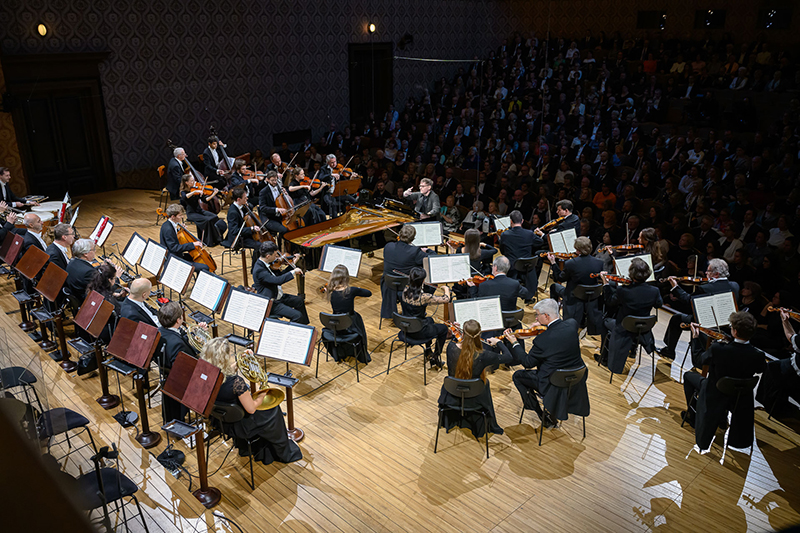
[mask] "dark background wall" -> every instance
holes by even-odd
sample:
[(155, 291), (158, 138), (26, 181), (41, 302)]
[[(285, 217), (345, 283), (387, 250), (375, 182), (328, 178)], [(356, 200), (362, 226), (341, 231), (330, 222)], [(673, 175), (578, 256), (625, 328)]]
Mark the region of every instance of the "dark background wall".
[[(535, 30), (542, 37), (550, 22), (554, 35), (580, 35), (587, 29), (635, 33), (637, 9), (666, 9), (669, 15), (666, 33), (684, 36), (692, 31), (695, 9), (723, 7), (729, 11), (726, 26), (739, 39), (753, 39), (757, 33), (754, 22), (759, 2), (741, 0), (680, 2), (659, 0), (564, 0), (551, 2), (536, 0), (479, 1), (465, 0), (344, 0), (339, 2), (242, 0), (237, 2), (134, 0), (126, 3), (103, 0), (5, 0), (0, 3), (0, 46), (4, 55), (107, 51), (111, 54), (99, 67), (118, 187), (155, 187), (155, 167), (166, 162), (170, 156), (163, 144), (168, 137), (195, 155), (203, 150), (209, 125), (213, 123), (233, 153), (270, 148), (273, 133), (310, 128), (316, 140), (332, 121), (341, 126), (349, 121), (347, 43), (369, 43), (368, 23), (376, 23), (375, 42), (398, 42), (403, 34), (412, 33), (415, 43), (401, 55), (448, 59), (462, 59), (485, 54), (510, 32)], [(451, 75), (457, 67), (447, 63), (416, 63), (394, 60), (394, 101), (399, 106), (443, 75)], [(18, 165), (10, 116), (0, 112), (0, 165)], [(793, 31), (770, 32), (769, 40), (790, 40)], [(36, 26), (43, 22), (49, 30), (45, 39), (36, 34)], [(20, 170), (14, 172), (19, 189), (26, 187)], [(795, 13), (795, 31), (800, 13)]]

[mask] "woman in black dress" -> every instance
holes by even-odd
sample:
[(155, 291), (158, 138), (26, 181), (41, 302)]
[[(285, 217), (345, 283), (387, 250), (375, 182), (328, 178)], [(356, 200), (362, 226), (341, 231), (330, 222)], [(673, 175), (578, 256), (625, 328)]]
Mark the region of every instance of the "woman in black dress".
[(221, 387), (216, 401), (222, 403), (237, 404), (245, 410), (244, 418), (224, 429), (234, 436), (240, 456), (247, 451), (247, 445), (238, 441), (257, 437), (261, 437), (252, 446), (253, 458), (267, 465), (274, 461), (289, 463), (302, 459), (302, 453), (297, 444), (288, 438), (287, 431), (280, 405), (268, 410), (256, 410), (266, 395), (265, 391), (255, 397), (251, 396), (249, 383), (237, 373), (237, 363), (228, 340), (219, 336), (207, 342), (200, 354), (200, 358), (220, 368), (225, 379)]
[(288, 169), (285, 174), (284, 185), (288, 191), (294, 202), (295, 206), (309, 203), (309, 207), (302, 219), (306, 225), (310, 225), (325, 221), (326, 216), (323, 210), (314, 202), (323, 192), (327, 186), (327, 183), (315, 188), (310, 185), (302, 185), (301, 183), (305, 177), (305, 171), (301, 168)]
[[(121, 275), (121, 271), (110, 263), (106, 262), (100, 265), (94, 273), (92, 279), (87, 286), (86, 295), (90, 294), (93, 291), (100, 293), (106, 301), (114, 305), (115, 314), (109, 317), (106, 327), (104, 327), (99, 337), (106, 345), (110, 341), (116, 321), (115, 317), (119, 317), (121, 312), (121, 300), (125, 297), (125, 293), (118, 283), (117, 276)], [(86, 339), (89, 338), (87, 333)]]
[[(450, 290), (448, 286), (444, 286), (445, 295), (439, 296), (423, 292), (423, 285), (426, 275), (425, 270), (419, 267), (413, 267), (410, 272), (408, 284), (402, 294), (401, 300), (402, 314), (406, 316), (415, 317), (422, 319), (423, 327), (419, 332), (410, 334), (409, 339), (426, 341), (425, 358), (430, 361), (431, 368), (438, 367), (439, 369), (443, 368), (441, 357), (448, 331), (447, 325), (435, 323), (432, 317), (425, 317), (428, 304), (448, 304), (451, 300)], [(436, 343), (433, 352), (431, 352), (431, 342), (436, 338)]]
[[(476, 320), (467, 320), (463, 326), (463, 340), (459, 343), (452, 341), (447, 348), (447, 359), (448, 375), (460, 379), (480, 379), (486, 384), (483, 393), (476, 397), (465, 400), (465, 407), (479, 407), (488, 411), (487, 422), (489, 433), (503, 434), (503, 430), (497, 423), (488, 380), (486, 376), (486, 368), (502, 364), (513, 364), (513, 357), (505, 344), (496, 338), (483, 340), (483, 342), (500, 349), (500, 353), (485, 349), (481, 341), (481, 326)], [(442, 424), (448, 431), (454, 427), (461, 427), (470, 430), (476, 438), (481, 438), (487, 430), (484, 426), (483, 416), (477, 413), (465, 413), (465, 417), (453, 416), (452, 412), (444, 411)], [(443, 386), (438, 402), (441, 407), (447, 407), (457, 410), (461, 409), (461, 399), (450, 394)], [(511, 329), (504, 331), (504, 337), (513, 343), (517, 341)]]
[(220, 219), (217, 214), (204, 210), (200, 205), (201, 198), (206, 201), (214, 199), (218, 195), (219, 191), (215, 188), (213, 194), (205, 198), (201, 190), (191, 190), (196, 184), (195, 178), (190, 174), (185, 174), (182, 179), (180, 192), (181, 202), (185, 209), (187, 214), (187, 219), (195, 224), (197, 228), (198, 236), (206, 246), (215, 246), (220, 243), (223, 239), (227, 226), (226, 222)]
[[(464, 245), (455, 247), (448, 241), (448, 247), (453, 254), (468, 253), (472, 276), (473, 275), (479, 274), (484, 275), (491, 273), (491, 263), (495, 254), (497, 253), (497, 249), (480, 241), (481, 233), (475, 229), (468, 229), (464, 235)], [(466, 284), (456, 284), (453, 289), (457, 298), (464, 298), (468, 297), (468, 288)]]
[[(371, 291), (362, 288), (349, 286), (349, 274), (347, 268), (343, 265), (337, 265), (331, 273), (326, 292), (332, 308), (332, 312), (336, 314), (348, 314), (352, 320), (352, 325), (346, 333), (356, 333), (360, 336), (362, 351), (358, 355), (359, 362), (368, 363), (372, 360), (367, 349), (367, 335), (363, 320), (360, 314), (356, 312), (354, 303), (356, 297), (368, 297), (372, 295)], [(337, 362), (347, 356), (352, 355), (352, 345), (339, 345), (340, 354), (334, 348), (330, 353)]]

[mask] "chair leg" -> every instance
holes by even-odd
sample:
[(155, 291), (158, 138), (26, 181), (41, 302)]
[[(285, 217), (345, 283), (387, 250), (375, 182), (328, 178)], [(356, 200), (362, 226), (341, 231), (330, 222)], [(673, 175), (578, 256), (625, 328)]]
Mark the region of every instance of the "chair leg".
[(585, 420), (585, 416), (583, 416), (583, 436), (584, 440), (586, 436), (586, 429)]
[(488, 441), (489, 435), (488, 427), (485, 413), (484, 411), (483, 415), (485, 434), (486, 458), (489, 459), (489, 445)]
[(390, 352), (388, 360), (387, 369), (387, 376), (391, 367), (391, 361), (393, 350), (393, 346), (396, 339), (393, 339), (390, 345)]
[(614, 373), (612, 372), (610, 372), (610, 375), (609, 384), (613, 383), (612, 382)]
[[(655, 379), (656, 369), (656, 365), (657, 365), (655, 357), (655, 351), (654, 351), (649, 355), (651, 355), (652, 365), (652, 382), (654, 383)], [(640, 351), (642, 350), (641, 346), (639, 347)]]
[(382, 321), (382, 316), (379, 320), (379, 330), (381, 329)]
[(439, 434), (440, 429), (442, 425), (443, 411), (442, 409), (439, 409), (439, 417), (437, 425), (436, 437), (435, 440), (434, 453), (438, 452), (437, 451)]
[(423, 356), (423, 370), (424, 386), (428, 385), (427, 384), (427, 367), (424, 355)]
[(252, 448), (250, 440), (247, 440), (248, 449), (249, 455), (248, 454), (249, 461), (249, 465), (251, 477), (251, 480), (249, 484), (252, 490), (254, 490), (254, 482), (253, 463), (253, 459)]
[(358, 357), (359, 353), (359, 349), (361, 349), (361, 343), (359, 342), (357, 346), (357, 348), (354, 352), (355, 355), (354, 360), (357, 379), (357, 383), (361, 382), (360, 381), (359, 374), (359, 359)]
[(539, 434), (539, 444), (537, 445), (541, 446), (542, 442), (543, 433), (544, 429), (544, 416), (541, 425), (540, 423)]
[(679, 379), (679, 383), (682, 383), (683, 370), (685, 362), (688, 356), (690, 349), (691, 345), (691, 341), (689, 345), (688, 345), (683, 358), (680, 366)]
[(317, 345), (317, 352), (315, 378), (318, 378), (319, 363), (320, 353), (320, 348), (321, 350), (320, 343), (322, 342), (321, 339)]
[(525, 410), (525, 408), (523, 404), (522, 410), (520, 415), (519, 424), (523, 423), (522, 422)]
[(137, 498), (136, 499), (135, 495), (131, 495), (131, 497), (135, 503), (141, 519), (142, 521), (143, 526), (146, 533), (150, 533), (148, 528), (141, 508)]

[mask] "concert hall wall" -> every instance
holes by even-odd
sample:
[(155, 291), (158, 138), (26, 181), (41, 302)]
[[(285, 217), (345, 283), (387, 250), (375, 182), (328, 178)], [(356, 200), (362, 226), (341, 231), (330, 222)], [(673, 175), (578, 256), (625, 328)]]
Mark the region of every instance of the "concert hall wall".
[[(487, 1), (467, 0), (343, 0), (338, 2), (242, 0), (233, 2), (134, 0), (126, 3), (107, 0), (4, 0), (0, 5), (0, 45), (3, 54), (46, 54), (109, 51), (109, 57), (99, 68), (118, 187), (156, 187), (155, 168), (171, 157), (164, 144), (167, 137), (186, 148), (192, 157), (203, 151), (209, 125), (213, 123), (233, 153), (269, 148), (274, 132), (311, 128), (316, 142), (332, 121), (342, 128), (349, 118), (347, 43), (370, 43), (368, 23), (376, 23), (375, 42), (394, 42), (396, 55), (464, 60), (486, 53), (511, 31), (535, 29), (540, 36), (545, 34), (549, 18), (554, 35), (580, 35), (587, 29), (635, 33), (636, 11), (646, 9), (668, 10), (668, 33), (684, 36), (693, 29), (694, 9), (723, 6), (729, 11), (725, 28), (739, 39), (754, 39), (756, 32), (754, 21), (758, 3), (746, 0), (668, 2), (664, 0), (522, 0)], [(420, 95), (420, 87), (430, 87), (436, 78), (454, 73), (455, 65), (394, 60), (394, 102), (401, 107), (409, 95)], [(0, 165), (20, 166), (9, 135), (13, 136), (10, 115), (0, 112)], [(413, 44), (402, 52), (395, 45), (406, 32), (413, 36)], [(786, 40), (792, 31), (768, 33), (770, 40)], [(35, 31), (40, 22), (49, 28), (43, 39)], [(12, 173), (21, 179), (21, 170)]]

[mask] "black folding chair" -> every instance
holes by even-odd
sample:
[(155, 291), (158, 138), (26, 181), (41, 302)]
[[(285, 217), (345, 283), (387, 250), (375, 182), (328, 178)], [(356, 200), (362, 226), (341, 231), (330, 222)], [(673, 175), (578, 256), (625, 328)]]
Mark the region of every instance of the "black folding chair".
[(487, 460), (489, 457), (488, 436), (489, 430), (487, 423), (487, 417), (488, 413), (485, 409), (478, 407), (465, 407), (465, 400), (476, 397), (483, 393), (486, 384), (479, 378), (466, 380), (445, 376), (444, 381), (444, 387), (446, 391), (452, 395), (461, 399), (461, 403), (460, 408), (456, 409), (445, 406), (440, 406), (438, 420), (436, 436), (435, 440), (434, 453), (437, 453), (438, 443), (439, 431), (442, 426), (444, 413), (447, 411), (457, 413), (463, 418), (466, 413), (478, 413), (482, 415), (484, 424), (485, 434), (485, 441)]
[[(401, 294), (401, 293), (407, 284), (408, 280), (408, 277), (393, 274), (389, 273), (385, 273), (383, 279), (383, 283), (386, 284), (388, 289), (395, 291), (395, 294)], [(379, 320), (379, 329), (381, 329), (382, 323), (382, 316)], [(396, 305), (394, 311), (392, 312), (396, 311)]]
[[(426, 344), (433, 339), (413, 339), (409, 338), (409, 334), (417, 333), (423, 329), (423, 323), (422, 318), (405, 316), (395, 312), (393, 315), (393, 320), (395, 324), (400, 330), (394, 337), (390, 345), (390, 351), (387, 368), (387, 376), (391, 367), (391, 360), (393, 352), (393, 347), (395, 342), (400, 342), (404, 344), (404, 360), (407, 360), (408, 346), (420, 346)], [(423, 358), (423, 365), (424, 385), (427, 385), (427, 378), (425, 362)]]
[[(320, 312), (319, 317), (323, 327), (321, 338), (318, 345), (317, 358), (315, 377), (318, 377), (319, 362), (321, 345), (324, 343), (333, 343), (334, 347), (338, 351), (339, 344), (348, 345), (352, 345), (354, 348), (355, 367), (357, 379), (359, 383), (359, 352), (365, 355), (366, 361), (366, 346), (363, 346), (360, 334), (356, 332), (346, 332), (352, 325), (352, 317), (348, 314), (332, 314)], [(327, 363), (329, 352), (327, 346), (325, 347)]]
[[(637, 363), (637, 367), (632, 376), (633, 377), (641, 365), (642, 335), (651, 331), (657, 321), (657, 316), (652, 315), (647, 317), (628, 316), (623, 319), (622, 326), (626, 331), (637, 334), (637, 348), (638, 354)], [(656, 364), (655, 357), (655, 351), (650, 353), (652, 361), (652, 378), (654, 383), (655, 377)], [(611, 372), (609, 383), (612, 382), (614, 373)]]

